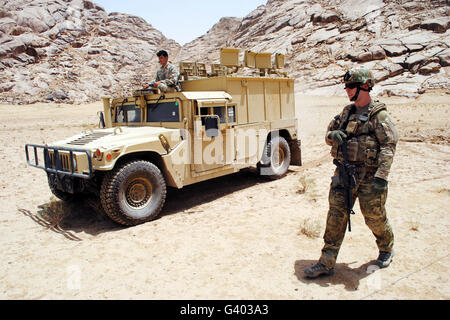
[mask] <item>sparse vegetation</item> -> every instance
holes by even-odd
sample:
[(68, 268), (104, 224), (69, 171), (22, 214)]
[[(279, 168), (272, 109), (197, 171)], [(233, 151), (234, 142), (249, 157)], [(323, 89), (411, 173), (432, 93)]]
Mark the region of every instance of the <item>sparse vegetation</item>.
[(314, 202), (318, 201), (317, 200), (320, 196), (320, 191), (318, 190), (318, 186), (316, 180), (316, 179), (309, 177), (305, 174), (303, 174), (299, 179), (299, 185), (296, 191), (297, 194), (303, 194), (307, 193), (310, 201)]
[(435, 190), (436, 193), (441, 194), (445, 194), (450, 195), (450, 189), (446, 188), (442, 188)]
[(307, 191), (311, 191), (315, 186), (316, 184), (314, 179), (306, 176), (308, 175), (304, 174), (299, 178), (299, 186), (296, 192), (298, 194), (303, 194), (307, 192)]
[(59, 225), (64, 217), (65, 212), (64, 203), (64, 202), (59, 200), (55, 197), (51, 195), (50, 202), (47, 203), (39, 207), (43, 210), (40, 210), (38, 213), (40, 217), (54, 226), (59, 226)]
[(309, 218), (305, 219), (304, 219), (300, 228), (299, 235), (303, 234), (310, 238), (317, 238), (321, 235), (322, 227), (322, 223), (319, 221), (315, 219)]
[(304, 175), (302, 175), (299, 180), (299, 184), (300, 184), (296, 192), (298, 194), (303, 194), (305, 193), (307, 189), (306, 176)]
[(410, 220), (408, 224), (409, 226), (409, 230), (418, 232), (419, 230), (419, 226), (420, 224), (418, 220), (414, 219), (413, 219), (411, 220)]

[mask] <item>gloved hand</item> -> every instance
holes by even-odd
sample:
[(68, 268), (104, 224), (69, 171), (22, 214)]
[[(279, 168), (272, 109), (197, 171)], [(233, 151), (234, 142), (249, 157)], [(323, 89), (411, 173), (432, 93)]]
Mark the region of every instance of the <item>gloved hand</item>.
[(387, 181), (381, 178), (375, 177), (373, 182), (372, 184), (372, 188), (373, 192), (380, 193), (384, 192), (387, 189), (388, 183)]
[(330, 131), (328, 134), (328, 138), (334, 141), (339, 145), (343, 144), (345, 138), (347, 138), (347, 136), (343, 131), (339, 130), (333, 130), (335, 131)]

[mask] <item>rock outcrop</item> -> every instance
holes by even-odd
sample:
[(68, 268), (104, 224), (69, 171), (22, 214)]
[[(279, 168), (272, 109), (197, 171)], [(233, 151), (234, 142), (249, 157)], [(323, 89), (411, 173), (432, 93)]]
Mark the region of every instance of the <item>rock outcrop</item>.
[(0, 101), (4, 103), (65, 102), (82, 103), (99, 100), (102, 95), (115, 94), (128, 94), (139, 85), (153, 77), (158, 65), (155, 53), (161, 48), (166, 48), (176, 56), (181, 46), (174, 41), (167, 39), (164, 35), (141, 18), (121, 13), (107, 14), (104, 9), (90, 0), (3, 0), (0, 10)]
[(169, 51), (173, 62), (185, 61), (219, 63), (219, 48), (225, 46), (241, 48), (242, 56), (245, 50), (286, 54), (285, 72), (296, 79), (296, 91), (308, 94), (343, 94), (341, 79), (347, 69), (361, 64), (373, 70), (378, 84), (374, 92), (413, 97), (430, 89), (445, 89), (449, 94), (450, 36), (450, 4), (448, 0), (335, 0), (323, 1), (301, 0), (269, 0), (242, 18), (222, 18), (204, 35), (183, 46), (169, 39), (141, 18), (123, 13), (106, 13), (104, 9), (90, 0), (3, 0), (0, 9), (0, 103), (68, 102), (82, 103), (98, 100), (104, 95), (130, 94), (136, 87), (153, 78), (158, 66), (155, 52), (163, 47)]
[[(297, 79), (296, 90), (308, 94), (343, 94), (341, 79), (347, 68), (363, 65), (373, 70), (379, 85), (375, 87), (375, 92), (393, 95), (415, 96), (429, 89), (441, 88), (448, 90), (449, 86), (450, 5), (448, 0), (419, 0), (413, 1), (397, 0), (338, 0), (322, 1), (300, 0), (269, 0), (266, 5), (260, 6), (242, 19), (234, 34), (214, 35), (214, 29), (221, 30), (220, 23), (208, 32), (210, 38), (215, 39), (213, 48), (227, 45), (247, 50), (286, 54), (286, 72)], [(218, 56), (209, 54), (208, 43), (197, 39), (182, 49), (180, 58), (193, 57), (192, 50), (201, 47), (201, 51), (208, 54), (198, 54), (199, 59), (211, 63), (218, 63)]]
[(204, 35), (184, 45), (181, 49), (176, 61), (202, 61), (204, 60), (210, 62), (214, 61), (218, 63), (220, 58), (220, 53), (219, 48), (230, 45), (232, 37), (234, 36), (241, 23), (242, 19), (238, 18), (224, 17), (216, 24)]

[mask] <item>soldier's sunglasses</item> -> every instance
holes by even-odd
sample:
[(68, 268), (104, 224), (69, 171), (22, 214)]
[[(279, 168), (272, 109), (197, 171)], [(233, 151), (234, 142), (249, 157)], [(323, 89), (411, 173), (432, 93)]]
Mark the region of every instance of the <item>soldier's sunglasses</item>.
[(345, 89), (353, 89), (358, 87), (359, 85), (360, 87), (360, 83), (349, 83), (351, 84), (346, 84), (345, 87)]

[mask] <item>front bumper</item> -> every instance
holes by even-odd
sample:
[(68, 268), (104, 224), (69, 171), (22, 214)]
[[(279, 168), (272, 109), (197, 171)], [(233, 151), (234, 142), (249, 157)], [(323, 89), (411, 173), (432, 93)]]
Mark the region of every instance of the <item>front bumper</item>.
[[(45, 170), (48, 173), (86, 179), (91, 179), (93, 175), (92, 158), (89, 150), (60, 147), (56, 147), (43, 145), (27, 144), (25, 146), (26, 162), (27, 160), (28, 165)], [(39, 157), (38, 149), (42, 149), (43, 153), (43, 159)], [(34, 149), (30, 158), (30, 149)]]

